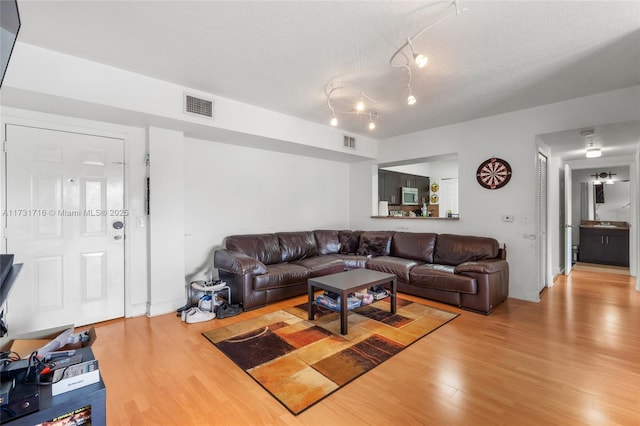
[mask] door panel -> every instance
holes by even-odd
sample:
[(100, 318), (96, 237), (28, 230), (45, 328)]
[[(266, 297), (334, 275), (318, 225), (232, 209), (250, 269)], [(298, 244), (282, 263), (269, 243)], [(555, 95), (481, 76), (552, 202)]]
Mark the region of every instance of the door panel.
[(6, 249), (25, 265), (9, 299), (8, 318), (13, 332), (17, 333), (70, 324), (78, 326), (124, 316), (124, 229), (115, 230), (112, 226), (113, 222), (120, 221), (126, 224), (123, 206), (123, 141), (119, 139), (7, 124), (6, 183)]

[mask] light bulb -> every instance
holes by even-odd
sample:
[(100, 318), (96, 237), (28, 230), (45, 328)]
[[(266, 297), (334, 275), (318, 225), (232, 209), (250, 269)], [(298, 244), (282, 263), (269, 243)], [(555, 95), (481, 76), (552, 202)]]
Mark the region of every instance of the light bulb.
[(419, 68), (422, 68), (426, 66), (428, 62), (428, 57), (424, 55), (420, 54), (416, 54), (418, 55), (414, 55), (414, 59)]
[(335, 116), (331, 118), (330, 122), (331, 126), (337, 126), (338, 122), (337, 118)]
[(586, 150), (586, 157), (589, 158), (596, 158), (601, 156), (601, 152), (600, 148), (591, 147)]
[(376, 125), (375, 124), (373, 121), (370, 121), (368, 126), (370, 130), (371, 130), (375, 129)]
[(407, 99), (407, 100), (408, 105), (414, 105), (416, 103), (416, 99), (413, 95), (409, 95)]
[(360, 112), (364, 110), (365, 107), (363, 101), (358, 101), (358, 103), (356, 105), (356, 110)]

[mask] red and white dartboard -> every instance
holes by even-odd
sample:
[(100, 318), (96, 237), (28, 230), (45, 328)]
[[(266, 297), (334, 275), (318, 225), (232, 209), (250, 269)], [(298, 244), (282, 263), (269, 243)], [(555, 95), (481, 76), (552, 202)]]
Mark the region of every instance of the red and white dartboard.
[(476, 176), (479, 184), (485, 188), (490, 189), (497, 189), (506, 185), (509, 181), (511, 179), (512, 173), (511, 167), (508, 162), (502, 159), (493, 157), (480, 164), (477, 170)]

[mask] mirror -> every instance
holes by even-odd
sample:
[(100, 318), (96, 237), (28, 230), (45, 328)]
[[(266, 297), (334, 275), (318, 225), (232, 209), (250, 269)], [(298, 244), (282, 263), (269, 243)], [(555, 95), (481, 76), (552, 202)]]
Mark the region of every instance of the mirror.
[[(628, 165), (620, 167), (607, 167), (596, 170), (588, 169), (574, 170), (572, 174), (573, 192), (574, 199), (580, 207), (579, 212), (579, 218), (574, 218), (574, 223), (579, 223), (583, 220), (602, 221), (618, 221), (631, 222), (629, 169)], [(595, 184), (596, 176), (601, 184)], [(609, 172), (611, 175), (609, 180)]]
[[(393, 216), (420, 216), (424, 201), (427, 205), (429, 217), (459, 217), (458, 202), (458, 153), (451, 153), (442, 155), (378, 164), (378, 201), (387, 201), (389, 214)], [(413, 187), (418, 189), (417, 200), (403, 201), (402, 187)]]

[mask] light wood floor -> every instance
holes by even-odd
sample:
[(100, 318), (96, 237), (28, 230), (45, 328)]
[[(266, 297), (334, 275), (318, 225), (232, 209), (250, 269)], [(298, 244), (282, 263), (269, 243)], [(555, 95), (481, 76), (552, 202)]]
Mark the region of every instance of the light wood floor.
[(289, 305), (303, 297), (227, 319), (188, 325), (172, 314), (151, 318), (141, 317), (96, 325), (97, 339), (93, 347), (107, 388), (107, 424), (112, 425), (377, 425), (640, 425), (640, 294), (634, 290), (633, 278), (610, 274), (575, 271), (568, 277), (560, 277), (553, 287), (544, 292), (540, 304), (510, 299), (489, 317), (426, 301), (425, 303), (462, 313), (459, 317), (299, 415), (294, 416), (205, 339), (200, 333)]

